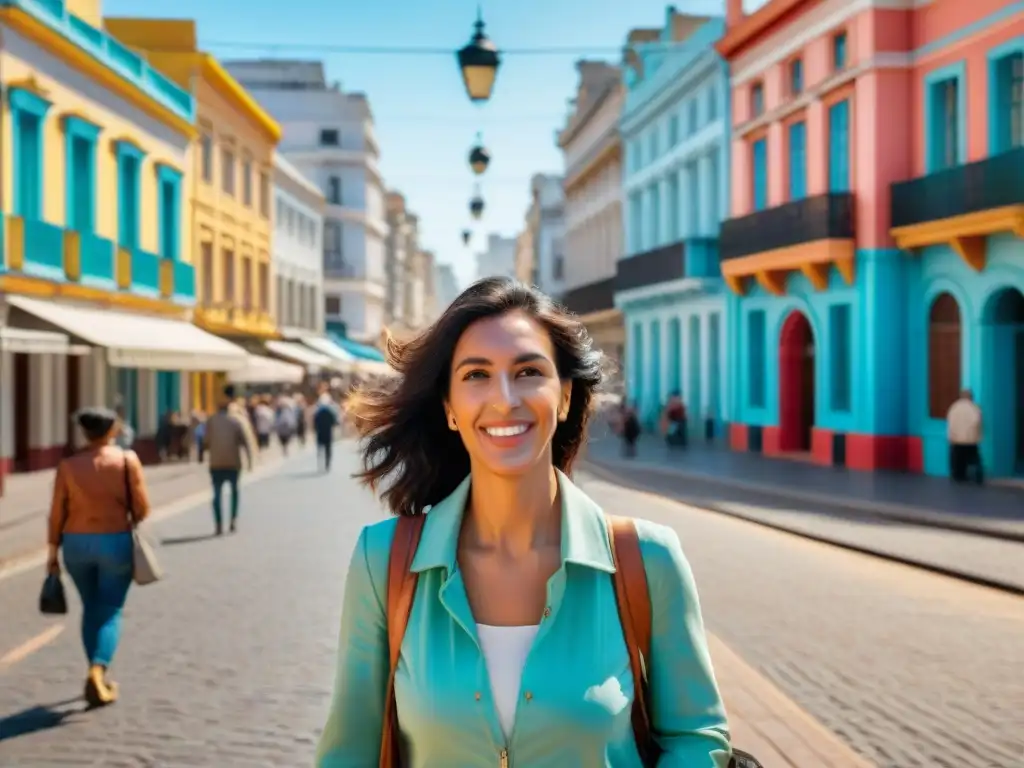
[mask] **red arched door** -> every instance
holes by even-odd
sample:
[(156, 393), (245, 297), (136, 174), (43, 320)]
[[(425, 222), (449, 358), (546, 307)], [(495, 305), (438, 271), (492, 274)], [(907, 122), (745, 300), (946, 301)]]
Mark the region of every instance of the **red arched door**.
[(815, 383), (815, 351), (813, 331), (807, 317), (798, 311), (793, 311), (784, 322), (780, 336), (779, 349), (780, 449), (785, 452), (809, 452), (812, 447), (812, 430), (814, 423)]

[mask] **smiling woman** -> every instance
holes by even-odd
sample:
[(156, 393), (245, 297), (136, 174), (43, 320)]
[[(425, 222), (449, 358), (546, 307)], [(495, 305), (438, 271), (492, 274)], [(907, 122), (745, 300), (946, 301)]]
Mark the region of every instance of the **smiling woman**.
[(584, 765), (637, 768), (642, 765), (726, 766), (730, 752), (725, 715), (711, 666), (693, 577), (674, 531), (641, 519), (632, 522), (636, 559), (630, 571), (649, 594), (649, 643), (633, 641), (635, 622), (621, 619), (616, 585), (627, 579), (619, 564), (619, 523), (612, 541), (607, 517), (568, 477), (585, 438), (591, 405), (601, 381), (601, 359), (583, 325), (538, 291), (508, 278), (490, 278), (469, 287), (431, 328), (413, 341), (388, 344), (389, 362), (402, 376), (386, 388), (355, 393), (349, 406), (364, 439), (362, 480), (379, 492), (397, 518), (365, 527), (356, 545), (346, 581), (334, 697), (316, 760), (319, 768), (450, 765), (467, 768), (520, 765), (544, 768)]

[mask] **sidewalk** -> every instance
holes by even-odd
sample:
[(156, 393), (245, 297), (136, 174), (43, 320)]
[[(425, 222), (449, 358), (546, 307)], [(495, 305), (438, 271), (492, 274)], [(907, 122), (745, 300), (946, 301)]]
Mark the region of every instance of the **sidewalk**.
[(716, 636), (708, 633), (709, 647), (715, 672), (725, 703), (733, 746), (754, 755), (767, 768), (873, 768), (873, 764), (806, 712)]
[[(44, 547), (46, 542), (46, 523), (50, 508), (55, 470), (51, 469), (30, 473), (10, 475), (5, 480), (5, 493), (0, 499), (0, 565)], [(144, 467), (144, 471), (151, 504), (154, 509), (209, 488), (210, 483), (207, 465), (193, 462), (172, 462)], [(273, 444), (257, 458), (254, 467), (276, 464), (284, 458), (278, 443)], [(291, 451), (293, 455), (302, 449), (301, 445), (294, 445)]]
[[(728, 467), (730, 455), (699, 447), (670, 455), (664, 447), (648, 439), (634, 460), (620, 457), (617, 443), (608, 438), (590, 441), (585, 469), (607, 481), (674, 500), (694, 508), (727, 515), (789, 533), (1019, 595), (1024, 595), (1024, 495), (1011, 510), (1000, 510), (997, 504), (937, 512), (921, 507), (888, 505), (853, 495), (845, 488), (852, 484), (844, 472), (740, 455), (734, 464), (750, 466), (746, 475), (708, 472), (704, 466)], [(939, 481), (923, 478), (888, 476), (876, 483), (880, 486), (905, 480), (907, 487), (919, 482), (925, 489)], [(834, 494), (805, 489), (822, 485), (826, 475), (832, 475), (839, 490)], [(999, 500), (1009, 493), (996, 489), (963, 488), (983, 497), (990, 491)], [(774, 477), (767, 472), (777, 468)]]
[(636, 459), (625, 459), (622, 455), (620, 441), (603, 425), (597, 425), (587, 449), (587, 460), (597, 465), (618, 470), (634, 467), (773, 497), (779, 500), (817, 504), (836, 510), (849, 510), (904, 523), (922, 524), (1015, 540), (1024, 542), (1024, 492), (1008, 487), (957, 485), (944, 478), (887, 472), (868, 473), (819, 466), (791, 460), (775, 459), (695, 442), (689, 448), (670, 452), (658, 437), (645, 435), (640, 439)]

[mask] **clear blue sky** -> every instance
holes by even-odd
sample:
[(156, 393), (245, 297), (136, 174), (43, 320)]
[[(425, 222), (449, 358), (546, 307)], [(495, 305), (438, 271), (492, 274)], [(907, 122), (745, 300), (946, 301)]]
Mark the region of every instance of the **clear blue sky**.
[[(562, 172), (562, 157), (553, 136), (563, 124), (576, 86), (575, 55), (507, 55), (501, 67), (493, 97), (485, 106), (474, 106), (466, 99), (453, 52), (469, 40), (477, 6), (474, 0), (382, 0), (375, 2), (308, 0), (104, 0), (104, 15), (192, 18), (197, 20), (201, 46), (221, 58), (272, 56), (324, 60), (329, 79), (340, 81), (344, 89), (366, 92), (375, 116), (383, 172), (388, 186), (404, 193), (411, 208), (420, 215), (424, 247), (435, 251), (439, 260), (453, 263), (463, 284), (474, 277), (473, 251), (462, 246), (460, 232), (472, 223), (474, 249), (481, 245), (490, 231), (512, 236), (520, 229), (528, 201), (528, 180), (534, 172)], [(663, 25), (667, 3), (656, 0), (520, 0), (516, 2), (484, 0), (482, 6), (488, 34), (502, 49), (560, 47), (594, 49), (589, 58), (614, 59), (630, 28)], [(467, 208), (475, 180), (465, 159), (479, 129), (492, 153), (492, 164), (480, 183), (487, 207), (481, 222), (471, 222)], [(317, 46), (429, 47), (452, 50), (451, 56), (393, 56), (333, 53)], [(676, 6), (687, 13), (723, 13), (723, 0), (680, 0)], [(309, 49), (274, 48), (299, 43)], [(219, 46), (212, 43), (241, 43), (247, 47)]]

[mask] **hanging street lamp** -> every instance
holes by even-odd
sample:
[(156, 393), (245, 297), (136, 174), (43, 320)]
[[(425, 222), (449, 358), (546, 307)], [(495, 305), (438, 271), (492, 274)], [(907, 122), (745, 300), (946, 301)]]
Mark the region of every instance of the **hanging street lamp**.
[(490, 152), (483, 145), (479, 132), (477, 135), (477, 144), (471, 149), (468, 159), (471, 168), (476, 175), (481, 175), (487, 170), (491, 157)]
[(464, 229), (461, 234), (462, 240), (464, 245), (468, 245), (471, 238), (472, 232), (468, 229)]
[(475, 26), (476, 31), (469, 43), (457, 52), (457, 58), (468, 97), (474, 102), (486, 102), (491, 96), (500, 62), (500, 55), (496, 46), (484, 33), (484, 23), (478, 7), (478, 16)]
[(485, 206), (483, 198), (477, 193), (470, 202), (469, 209), (471, 214), (474, 219), (479, 220), (483, 213)]

